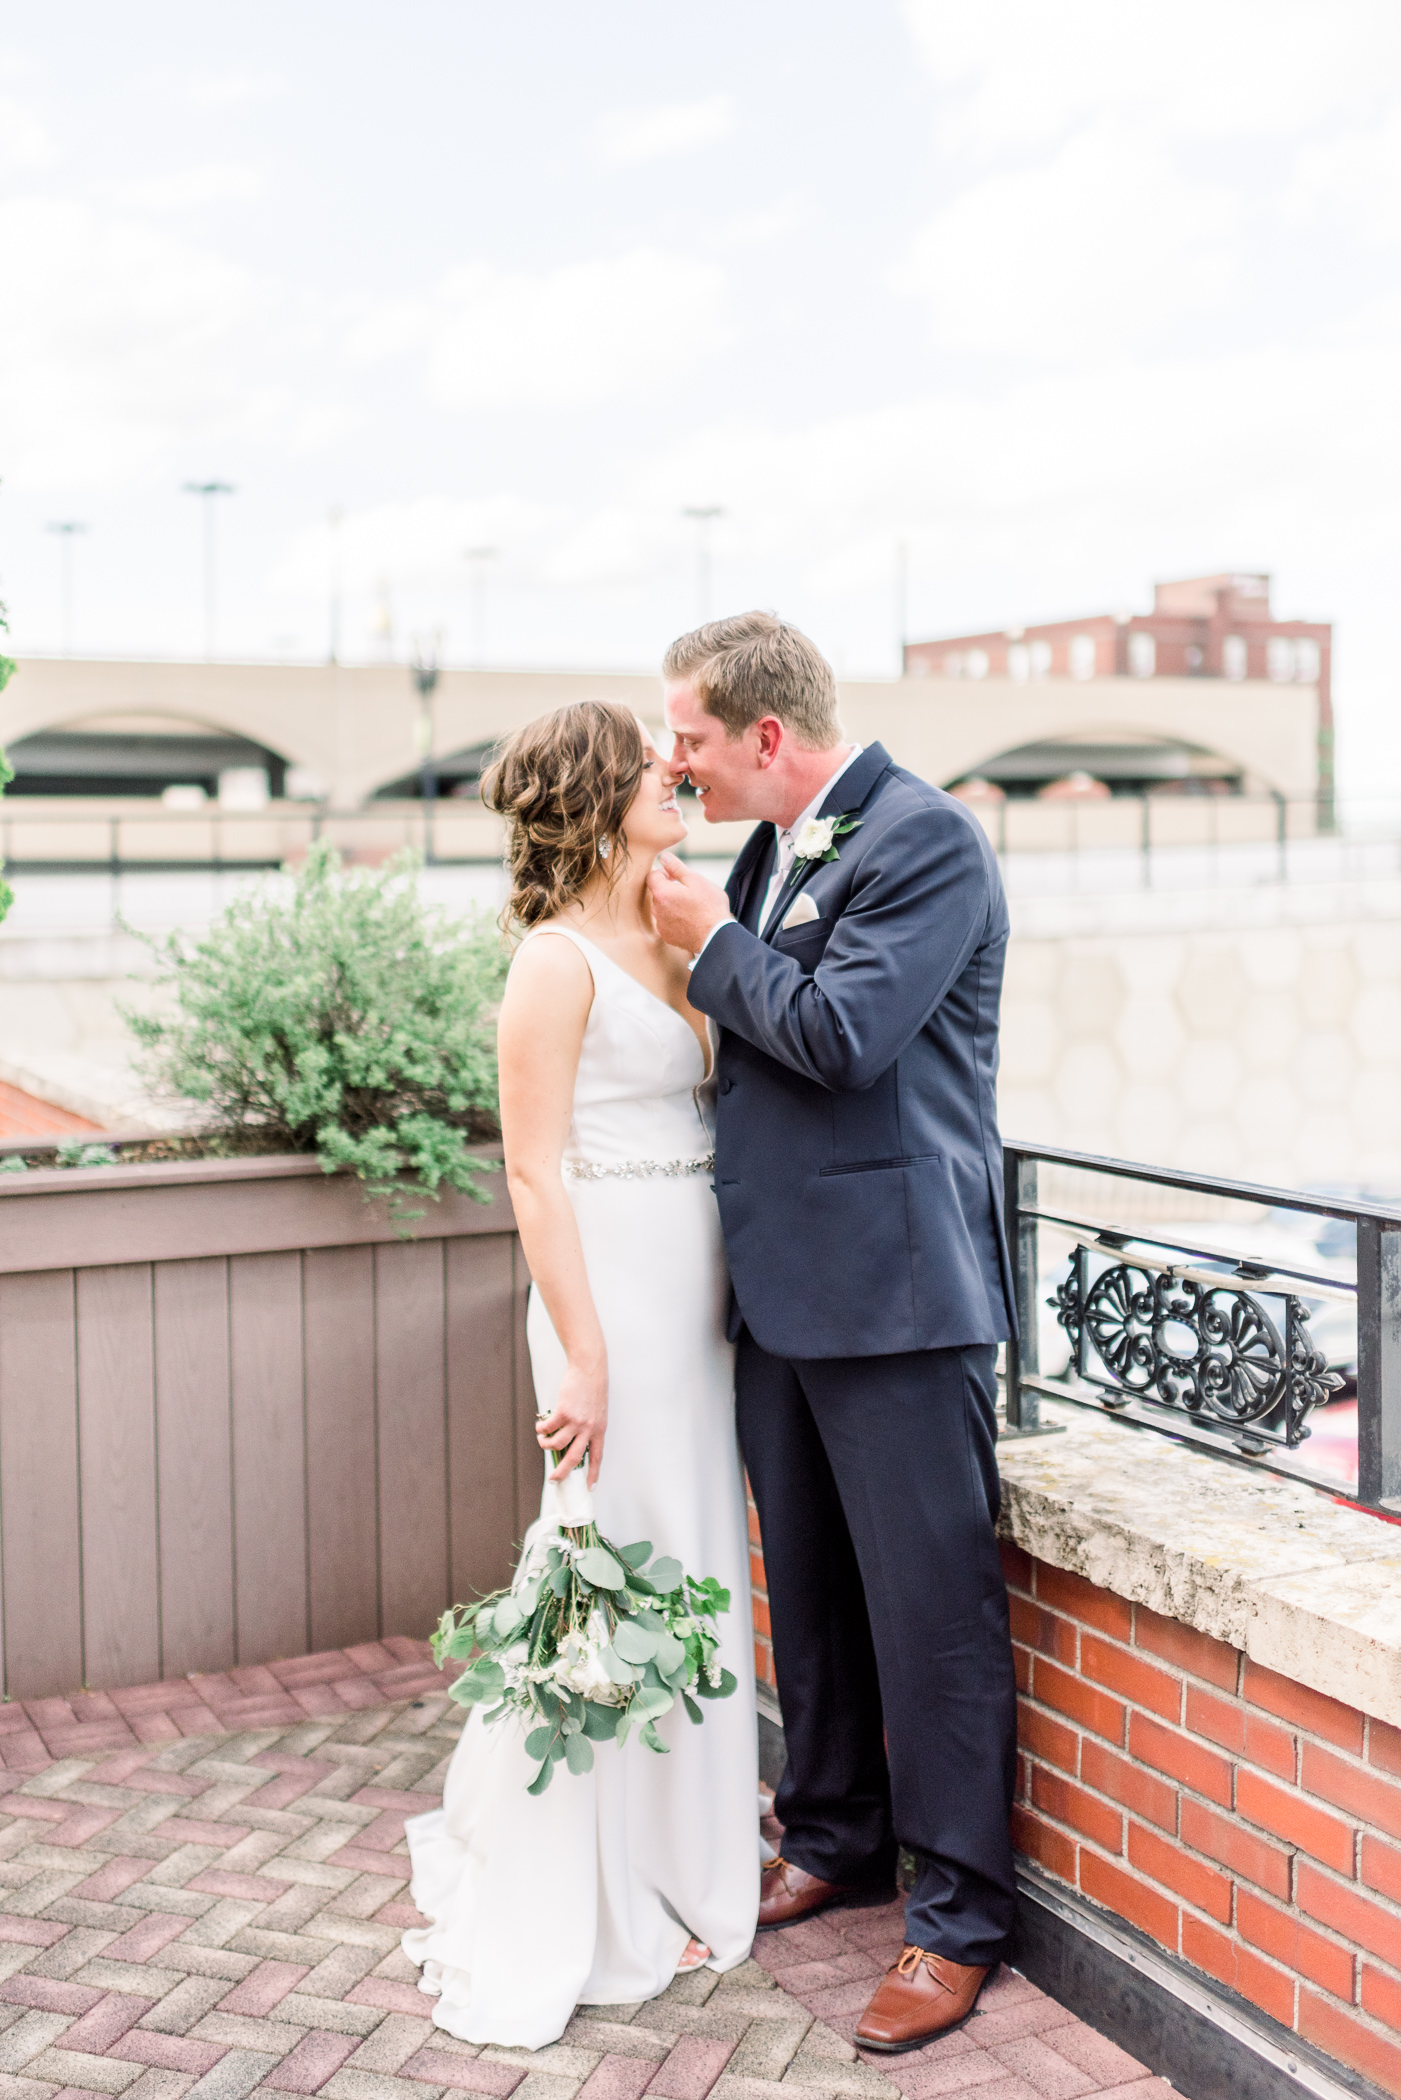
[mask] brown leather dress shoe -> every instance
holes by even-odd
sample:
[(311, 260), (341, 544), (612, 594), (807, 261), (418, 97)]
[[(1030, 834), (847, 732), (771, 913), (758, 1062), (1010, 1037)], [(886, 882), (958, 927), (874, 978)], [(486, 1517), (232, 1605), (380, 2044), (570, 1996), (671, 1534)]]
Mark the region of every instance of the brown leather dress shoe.
[(779, 1855), (764, 1866), (761, 1878), (761, 1895), (757, 1925), (758, 1931), (790, 1925), (821, 1910), (852, 1892), (844, 1885), (831, 1884), (808, 1874)]
[(990, 1968), (961, 1965), (935, 1953), (907, 1944), (900, 1958), (879, 1985), (856, 2028), (854, 2038), (860, 2048), (889, 2054), (912, 2049), (961, 2026), (971, 2016)]

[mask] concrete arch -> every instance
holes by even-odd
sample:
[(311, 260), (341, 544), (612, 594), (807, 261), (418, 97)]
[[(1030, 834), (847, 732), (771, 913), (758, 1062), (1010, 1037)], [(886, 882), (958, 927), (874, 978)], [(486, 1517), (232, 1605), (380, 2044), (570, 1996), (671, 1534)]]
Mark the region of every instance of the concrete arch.
[(1231, 762), (1252, 790), (1302, 799), (1316, 794), (1318, 705), (1314, 688), (1273, 686), (1260, 681), (1235, 685), (1216, 679), (1133, 680), (1108, 677), (1083, 683), (1055, 679), (1036, 686), (991, 679), (979, 682), (907, 680), (885, 686), (842, 686), (842, 710), (848, 731), (865, 742), (875, 734), (913, 770), (938, 783), (965, 778), (1002, 753), (1036, 742), (1110, 740), (1125, 735), (1199, 747)]
[[(1058, 679), (1028, 686), (1004, 679), (841, 682), (840, 704), (847, 733), (865, 743), (880, 739), (901, 762), (931, 781), (958, 780), (1001, 751), (1046, 738), (1093, 737), (1114, 730), (1194, 743), (1227, 757), (1261, 788), (1301, 799), (1315, 794), (1319, 703), (1315, 688), (1201, 678), (1136, 680), (1108, 677), (1083, 683)], [(407, 667), (143, 663), (30, 658), (0, 697), (0, 744), (40, 729), (101, 715), (164, 716), (214, 723), (279, 753), (323, 779), (335, 807), (357, 808), (378, 789), (409, 774), (418, 760), (418, 702)], [(446, 669), (434, 697), (434, 749), (447, 754), (490, 742), (553, 707), (588, 698), (621, 700), (653, 724), (663, 718), (659, 677), (639, 674), (467, 671)]]

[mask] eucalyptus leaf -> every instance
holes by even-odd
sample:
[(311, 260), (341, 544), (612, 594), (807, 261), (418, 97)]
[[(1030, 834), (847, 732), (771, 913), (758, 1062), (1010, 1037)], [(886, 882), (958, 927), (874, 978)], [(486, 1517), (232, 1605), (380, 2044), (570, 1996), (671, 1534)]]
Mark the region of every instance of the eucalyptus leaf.
[(658, 1636), (632, 1619), (624, 1619), (616, 1626), (611, 1647), (623, 1662), (645, 1665), (655, 1655), (658, 1644)]
[(678, 1588), (682, 1582), (684, 1571), (680, 1562), (670, 1557), (663, 1557), (652, 1563), (648, 1570), (649, 1579), (659, 1593), (668, 1594)]
[(591, 1770), (594, 1762), (594, 1753), (591, 1743), (581, 1734), (571, 1735), (566, 1744), (566, 1758), (570, 1772), (579, 1775)]
[(611, 1553), (601, 1546), (587, 1548), (578, 1558), (577, 1567), (580, 1576), (595, 1587), (612, 1591), (624, 1588), (627, 1577), (625, 1568)]
[(523, 1623), (526, 1615), (515, 1597), (508, 1594), (501, 1599), (495, 1607), (492, 1616), (492, 1628), (498, 1642), (509, 1640)]
[(613, 1647), (605, 1647), (600, 1653), (600, 1660), (611, 1682), (618, 1685), (629, 1685), (637, 1680), (638, 1671), (618, 1656)]
[(543, 1793), (550, 1783), (553, 1772), (553, 1762), (547, 1760), (541, 1767), (534, 1779), (527, 1788), (528, 1793), (537, 1797)]
[(641, 1731), (641, 1739), (648, 1749), (660, 1754), (669, 1754), (668, 1747), (660, 1737), (653, 1722), (649, 1720), (643, 1727)]
[(659, 1638), (655, 1659), (659, 1673), (664, 1677), (670, 1677), (686, 1659), (685, 1643), (669, 1632), (665, 1632)]
[(697, 1725), (701, 1724), (704, 1717), (701, 1710), (687, 1692), (682, 1692), (681, 1697), (684, 1708), (690, 1720)]
[(619, 1549), (621, 1557), (630, 1570), (636, 1570), (645, 1564), (652, 1552), (651, 1541), (641, 1541)]
[(530, 1757), (538, 1759), (546, 1758), (553, 1738), (553, 1729), (543, 1725), (531, 1731), (525, 1739), (525, 1750)]
[(612, 1740), (615, 1730), (617, 1709), (590, 1701), (584, 1709), (583, 1733), (593, 1741)]
[(675, 1695), (670, 1688), (662, 1685), (654, 1686), (644, 1685), (636, 1692), (634, 1703), (639, 1711), (649, 1716), (659, 1716), (669, 1711), (674, 1703)]

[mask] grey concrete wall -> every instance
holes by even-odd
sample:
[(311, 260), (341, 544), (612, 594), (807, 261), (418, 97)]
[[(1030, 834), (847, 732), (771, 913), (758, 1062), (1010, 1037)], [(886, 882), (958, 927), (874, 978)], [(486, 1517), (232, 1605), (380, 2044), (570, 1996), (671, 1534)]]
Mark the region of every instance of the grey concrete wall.
[(1002, 1125), (1009, 1136), (1290, 1185), (1332, 1182), (1401, 1191), (1401, 882), (1394, 880), (1139, 896), (1023, 900), (1016, 907), (1003, 1013)]

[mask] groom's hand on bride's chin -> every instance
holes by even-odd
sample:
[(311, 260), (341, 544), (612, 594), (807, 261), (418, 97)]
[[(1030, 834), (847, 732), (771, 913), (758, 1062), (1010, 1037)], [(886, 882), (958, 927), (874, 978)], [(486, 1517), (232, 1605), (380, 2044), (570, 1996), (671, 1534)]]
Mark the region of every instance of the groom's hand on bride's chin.
[(648, 879), (656, 928), (664, 942), (695, 955), (714, 926), (732, 915), (724, 890), (671, 854), (663, 852)]

